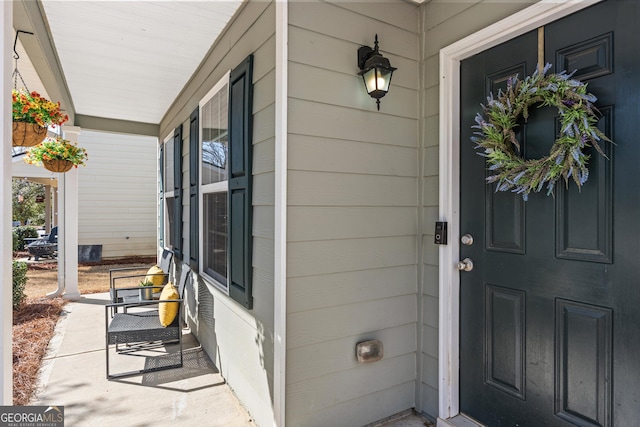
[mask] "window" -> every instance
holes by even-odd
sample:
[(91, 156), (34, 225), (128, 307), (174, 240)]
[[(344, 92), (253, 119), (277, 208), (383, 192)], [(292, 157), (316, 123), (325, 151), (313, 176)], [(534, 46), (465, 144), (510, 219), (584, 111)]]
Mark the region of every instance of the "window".
[(182, 146), (182, 126), (178, 126), (172, 135), (167, 136), (164, 140), (162, 154), (163, 166), (164, 212), (164, 242), (165, 246), (173, 249), (175, 255), (178, 259), (182, 259)]
[(199, 104), (199, 174), (200, 183), (199, 212), (200, 248), (198, 260), (201, 274), (229, 294), (229, 296), (247, 308), (252, 308), (251, 229), (252, 206), (251, 191), (252, 75), (253, 56), (251, 55), (217, 83)]
[(169, 135), (164, 140), (163, 145), (162, 158), (163, 162), (162, 169), (164, 196), (164, 228), (163, 232), (164, 238), (164, 244), (168, 247), (172, 247), (172, 238), (171, 231), (175, 225), (174, 224), (174, 168), (173, 164), (174, 158), (174, 154), (173, 135)]
[(228, 74), (210, 92), (200, 103), (201, 142), (200, 147), (200, 168), (202, 203), (202, 273), (207, 276), (226, 289), (227, 285), (227, 238), (228, 234), (227, 225), (228, 171)]
[(164, 210), (165, 202), (165, 197), (164, 178), (165, 173), (164, 166), (164, 147), (165, 143), (164, 140), (158, 144), (158, 182), (157, 180), (158, 197), (157, 201), (158, 227), (157, 231), (159, 246), (161, 248), (165, 248), (165, 208)]

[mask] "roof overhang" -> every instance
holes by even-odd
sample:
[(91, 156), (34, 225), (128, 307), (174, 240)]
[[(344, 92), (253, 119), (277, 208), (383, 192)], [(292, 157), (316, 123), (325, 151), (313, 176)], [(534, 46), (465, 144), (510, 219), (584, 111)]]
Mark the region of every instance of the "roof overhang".
[(13, 29), (34, 33), (32, 35), (20, 33), (18, 45), (24, 48), (27, 58), (20, 57), (18, 65), (22, 75), (36, 75), (42, 84), (26, 81), (30, 90), (42, 86), (48, 98), (61, 104), (62, 108), (70, 117), (69, 124), (89, 129), (113, 132), (158, 136), (159, 123), (218, 37), (226, 27), (244, 0), (215, 0), (205, 1), (159, 0), (146, 2), (126, 1), (88, 1), (21, 0), (13, 2)]

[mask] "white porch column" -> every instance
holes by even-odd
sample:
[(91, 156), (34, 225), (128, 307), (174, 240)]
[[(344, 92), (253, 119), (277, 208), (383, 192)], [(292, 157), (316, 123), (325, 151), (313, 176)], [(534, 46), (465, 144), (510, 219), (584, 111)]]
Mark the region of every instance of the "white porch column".
[[(64, 206), (59, 212), (58, 264), (59, 280), (61, 272), (64, 274), (63, 280), (63, 284), (65, 291), (63, 295), (65, 299), (75, 300), (80, 299), (80, 294), (78, 286), (78, 170), (74, 167), (68, 172), (59, 174), (59, 203)], [(63, 126), (64, 138), (75, 144), (78, 140), (78, 136), (81, 130), (81, 127), (69, 126)]]
[(0, 405), (12, 405), (13, 378), (12, 370), (12, 239), (11, 172), (12, 168), (11, 149), (11, 131), (12, 127), (10, 99), (8, 95), (12, 88), (11, 79), (13, 28), (13, 3), (9, 1), (0, 2), (0, 41), (0, 86), (1, 90), (0, 103), (0, 132), (1, 142), (0, 159), (2, 163), (2, 178), (0, 186), (0, 199), (2, 203), (0, 215), (0, 279), (2, 283), (0, 294)]

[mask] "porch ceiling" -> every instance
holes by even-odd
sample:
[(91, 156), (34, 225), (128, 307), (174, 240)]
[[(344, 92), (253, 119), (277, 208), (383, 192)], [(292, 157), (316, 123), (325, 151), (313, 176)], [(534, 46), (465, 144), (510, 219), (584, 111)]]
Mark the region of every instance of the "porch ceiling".
[[(74, 114), (120, 120), (158, 124), (161, 119), (243, 0), (183, 1), (66, 1), (41, 0), (39, 8), (53, 46), (71, 104), (65, 107), (72, 109)], [(22, 40), (32, 36), (20, 34)]]

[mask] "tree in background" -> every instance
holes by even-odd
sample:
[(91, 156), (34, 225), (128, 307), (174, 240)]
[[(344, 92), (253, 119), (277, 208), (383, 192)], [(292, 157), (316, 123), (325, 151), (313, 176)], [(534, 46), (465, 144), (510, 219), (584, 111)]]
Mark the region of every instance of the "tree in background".
[(36, 196), (40, 196), (44, 197), (45, 191), (43, 185), (38, 183), (30, 182), (24, 179), (12, 178), (12, 213), (13, 221), (20, 221), (21, 224), (27, 224), (27, 220), (32, 225), (44, 225), (45, 212), (44, 203), (40, 203), (36, 202)]

